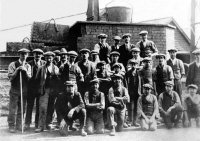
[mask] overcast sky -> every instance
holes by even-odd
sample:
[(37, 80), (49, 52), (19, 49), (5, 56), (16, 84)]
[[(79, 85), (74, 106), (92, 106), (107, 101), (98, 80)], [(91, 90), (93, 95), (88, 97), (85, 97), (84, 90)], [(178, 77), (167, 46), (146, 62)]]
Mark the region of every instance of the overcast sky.
[[(56, 18), (64, 16), (86, 12), (87, 8), (87, 0), (0, 0), (0, 30), (27, 24), (31, 24), (35, 21), (42, 21), (47, 20), (52, 18)], [(133, 22), (148, 20), (159, 18), (169, 17), (173, 17), (183, 29), (187, 32), (190, 30), (190, 0), (121, 0), (130, 3), (133, 7)], [(6, 51), (6, 42), (21, 42), (24, 37), (30, 37), (31, 26), (26, 26), (26, 27), (0, 32), (0, 51)], [(74, 24), (77, 21), (83, 21), (86, 19), (86, 15), (84, 13), (83, 15), (57, 20), (56, 19), (56, 23), (70, 25)], [(100, 8), (104, 8), (111, 0), (99, 0)], [(200, 0), (196, 0), (197, 2), (197, 12), (200, 13)]]

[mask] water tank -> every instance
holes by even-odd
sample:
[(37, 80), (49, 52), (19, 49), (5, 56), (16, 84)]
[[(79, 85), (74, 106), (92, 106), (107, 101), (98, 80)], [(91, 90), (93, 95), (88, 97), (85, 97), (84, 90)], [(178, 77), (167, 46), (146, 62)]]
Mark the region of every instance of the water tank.
[(106, 5), (106, 9), (107, 21), (122, 22), (132, 22), (132, 6), (128, 3), (127, 3), (122, 0), (114, 0), (112, 1)]

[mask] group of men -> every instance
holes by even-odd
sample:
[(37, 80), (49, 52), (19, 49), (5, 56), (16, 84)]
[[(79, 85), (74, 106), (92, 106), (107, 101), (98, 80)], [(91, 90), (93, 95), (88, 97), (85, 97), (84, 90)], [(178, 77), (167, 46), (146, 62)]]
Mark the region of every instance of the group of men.
[[(53, 120), (54, 113), (56, 113), (58, 127), (61, 135), (68, 135), (69, 130), (75, 131), (78, 129), (73, 125), (77, 124), (76, 119), (79, 119), (80, 133), (83, 136), (94, 133), (103, 134), (106, 128), (110, 130), (110, 135), (114, 136), (116, 131), (119, 132), (126, 128), (133, 126), (137, 127), (140, 126), (144, 130), (151, 130), (153, 131), (157, 129), (157, 119), (162, 118), (167, 128), (180, 127), (183, 118), (183, 125), (187, 127), (191, 125), (191, 118), (196, 118), (196, 126), (200, 127), (199, 115), (200, 98), (198, 94), (200, 86), (200, 50), (198, 49), (193, 52), (196, 59), (189, 67), (186, 83), (189, 94), (183, 97), (181, 80), (185, 73), (184, 65), (182, 61), (176, 58), (177, 49), (168, 49), (170, 59), (166, 61), (166, 55), (159, 53), (153, 41), (147, 39), (148, 31), (141, 31), (139, 34), (142, 40), (135, 45), (130, 43), (131, 34), (123, 34), (124, 44), (120, 45), (121, 38), (118, 36), (113, 37), (115, 42), (113, 46), (109, 46), (106, 41), (107, 35), (103, 34), (98, 35), (99, 41), (91, 52), (88, 48), (84, 48), (79, 51), (81, 59), (77, 61), (78, 53), (74, 51), (67, 51), (64, 47), (60, 50), (55, 50), (54, 52), (48, 51), (44, 53), (41, 49), (34, 49), (32, 52), (34, 57), (32, 61), (26, 63), (26, 60), (30, 51), (26, 49), (19, 49), (20, 56), (19, 60), (11, 63), (8, 68), (8, 76), (11, 82), (9, 112), (8, 120), (9, 130), (12, 133), (22, 129), (29, 130), (32, 122), (32, 113), (35, 102), (35, 132), (41, 132), (46, 129), (51, 129)], [(158, 60), (158, 64), (156, 68), (152, 68), (152, 56), (156, 56)], [(21, 106), (25, 115), (25, 126), (22, 127)], [(44, 55), (45, 60), (41, 60)]]

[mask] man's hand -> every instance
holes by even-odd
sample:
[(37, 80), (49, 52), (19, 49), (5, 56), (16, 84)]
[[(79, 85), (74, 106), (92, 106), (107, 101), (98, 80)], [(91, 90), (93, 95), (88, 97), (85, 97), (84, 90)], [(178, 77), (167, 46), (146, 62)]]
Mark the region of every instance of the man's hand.
[(60, 124), (60, 129), (64, 130), (62, 129), (65, 127), (66, 123), (64, 119), (63, 118)]
[(153, 116), (149, 119), (149, 123), (152, 124), (154, 122), (155, 118)]
[(18, 70), (25, 71), (26, 72), (27, 71), (25, 67), (24, 66), (20, 66), (19, 65)]
[(68, 118), (72, 118), (72, 117), (74, 113), (75, 109), (71, 109), (68, 114), (68, 116), (67, 114)]
[(148, 125), (150, 122), (150, 120), (146, 117), (145, 116), (145, 120)]

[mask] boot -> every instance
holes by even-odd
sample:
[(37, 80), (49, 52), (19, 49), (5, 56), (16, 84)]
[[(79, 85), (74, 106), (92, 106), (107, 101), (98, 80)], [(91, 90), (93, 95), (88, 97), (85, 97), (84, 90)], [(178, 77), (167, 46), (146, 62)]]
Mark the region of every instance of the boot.
[(63, 136), (68, 136), (68, 126), (66, 124), (64, 128), (59, 130), (60, 135)]
[(37, 128), (35, 129), (35, 133), (38, 133), (43, 132), (44, 128), (42, 127)]
[(87, 133), (83, 130), (85, 129), (80, 129), (80, 132), (81, 136), (87, 136)]
[(110, 132), (110, 136), (115, 136), (115, 126), (112, 126)]
[(15, 133), (16, 131), (14, 126), (9, 126), (9, 132), (11, 133)]
[(132, 121), (132, 126), (139, 127), (140, 126), (135, 120), (133, 123)]

